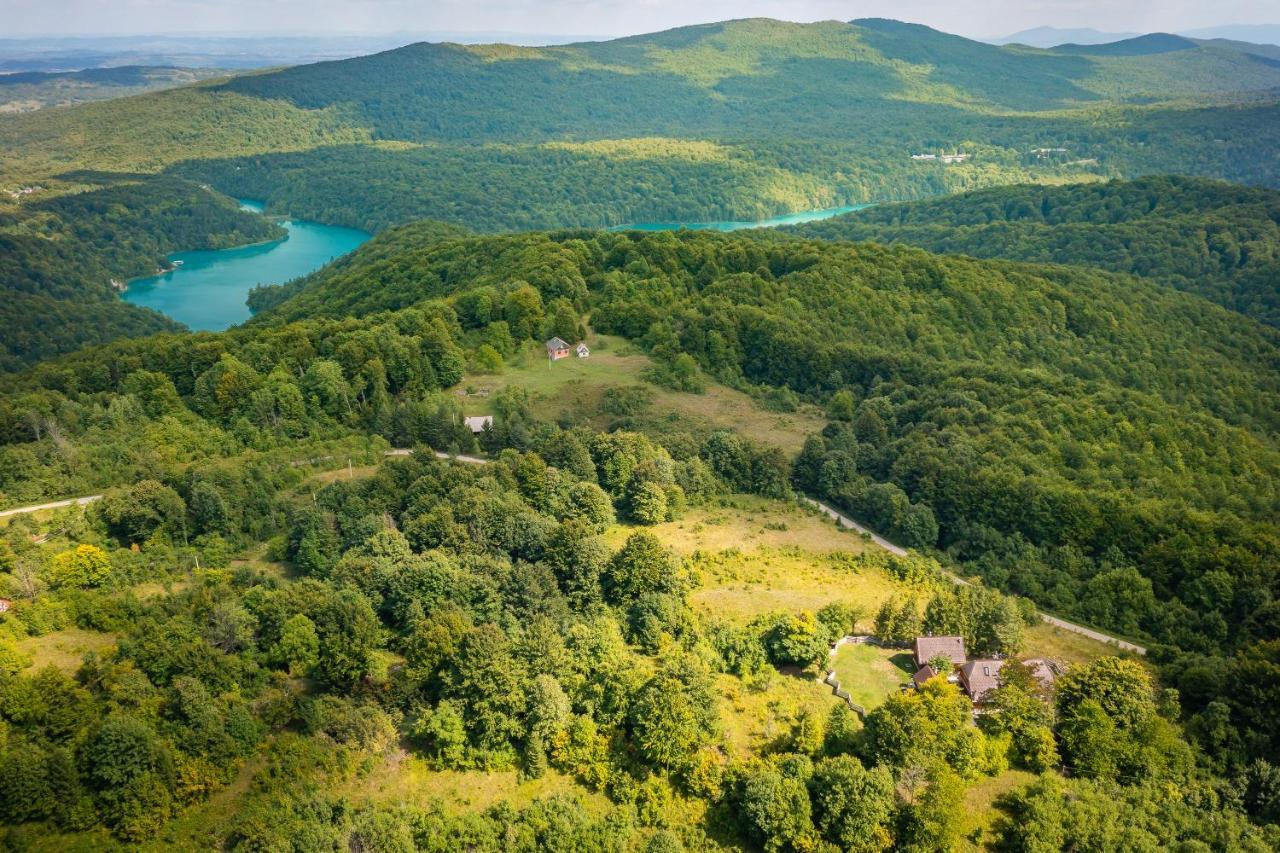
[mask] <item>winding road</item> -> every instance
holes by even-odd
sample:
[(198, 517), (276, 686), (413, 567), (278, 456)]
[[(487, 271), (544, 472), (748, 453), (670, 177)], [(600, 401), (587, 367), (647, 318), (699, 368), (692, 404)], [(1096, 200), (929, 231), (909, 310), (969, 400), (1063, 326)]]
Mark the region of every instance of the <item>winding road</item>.
[[(1100, 642), (1114, 645), (1120, 649), (1142, 655), (1147, 655), (1147, 648), (1096, 630), (1041, 612), (1040, 617), (1045, 623), (1086, 637)], [(820, 510), (825, 515), (835, 520), (843, 527), (848, 528), (867, 536), (880, 547), (898, 556), (906, 556), (907, 551), (869, 530), (826, 504), (805, 496), (804, 501)], [(971, 582), (952, 573), (943, 571), (947, 578), (958, 585), (971, 586)]]
[[(1047, 624), (1141, 655), (1147, 655), (1147, 648), (1107, 634), (1042, 612), (1039, 617)], [(868, 537), (877, 545), (887, 551), (898, 556), (907, 556), (907, 550), (891, 542), (822, 502), (804, 496), (802, 500), (845, 527)], [(0, 518), (76, 505), (83, 506), (102, 498), (99, 494), (0, 511)], [(485, 464), (490, 461), (479, 457), (464, 455), (451, 455), (437, 450), (434, 454), (438, 459), (455, 461), (470, 464)], [(384, 452), (387, 457), (402, 457), (413, 454), (412, 448), (394, 448)], [(972, 586), (971, 582), (949, 572), (944, 572), (949, 580), (959, 585)]]
[(99, 494), (16, 508), (0, 511), (0, 518), (36, 512), (46, 510), (58, 509), (75, 505), (84, 506), (103, 497)]

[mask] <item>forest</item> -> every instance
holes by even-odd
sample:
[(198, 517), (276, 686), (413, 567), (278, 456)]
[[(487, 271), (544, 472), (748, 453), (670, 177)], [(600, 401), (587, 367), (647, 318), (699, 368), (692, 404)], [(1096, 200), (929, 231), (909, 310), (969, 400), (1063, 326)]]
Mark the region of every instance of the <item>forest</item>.
[(234, 201), (188, 181), (173, 178), (141, 176), (125, 181), (113, 176), (82, 174), (75, 179), (89, 187), (85, 192), (42, 199), (37, 195), (11, 212), (0, 210), (0, 291), (5, 295), (0, 310), (0, 369), (13, 370), (82, 346), (180, 328), (175, 322), (155, 312), (119, 302), (117, 284), (153, 272), (167, 263), (166, 256), (179, 250), (212, 249), (281, 238), (285, 232), (278, 224), (240, 210)]
[[(555, 48), (425, 45), (27, 115), (0, 122), (0, 185), (41, 189), (0, 200), (0, 512), (0, 582), (0, 848), (20, 850), (644, 851), (1264, 851), (1280, 849), (1280, 352), (1275, 60), (1234, 43), (1155, 39), (1123, 52), (994, 47), (914, 25), (876, 19), (803, 25), (752, 19)], [(119, 300), (112, 283), (154, 271), (171, 252), (279, 239), (275, 221), (238, 209), (234, 197), (264, 199), (269, 212), (376, 231), (359, 249), (299, 280), (253, 289), (248, 323), (198, 334)], [(628, 223), (738, 219), (871, 201), (853, 215), (777, 232), (626, 231)], [(958, 659), (914, 652), (923, 636), (956, 637), (993, 686), (975, 689)], [(1057, 615), (1138, 645), (1121, 648), (1045, 622)], [(590, 355), (551, 361), (544, 341), (589, 342)], [(832, 521), (803, 498), (844, 513), (901, 549)], [(83, 496), (84, 506), (28, 507)]]
[[(1091, 830), (1063, 810), (1064, 801), (1092, 797), (1118, 834), (1144, 808), (1170, 813), (1146, 845), (1189, 836), (1241, 850), (1263, 842), (1242, 818), (1201, 828), (1157, 787), (1108, 793), (1106, 780), (1224, 778), (1249, 796), (1227, 807), (1220, 784), (1195, 795), (1206, 809), (1241, 809), (1267, 824), (1275, 769), (1254, 759), (1275, 753), (1277, 502), (1275, 332), (1186, 293), (1099, 271), (936, 256), (914, 249), (688, 232), (647, 234), (574, 231), (477, 238), (431, 223), (388, 230), (342, 261), (286, 288), (258, 290), (258, 317), (230, 332), (129, 339), (46, 362), (9, 380), (0, 408), (2, 490), (8, 503), (107, 489), (80, 543), (43, 572), (29, 542), (15, 541), (10, 584), (35, 596), (18, 618), (45, 618), (41, 589), (100, 588), (121, 559), (130, 585), (181, 565), (217, 566), (247, 542), (264, 542), (301, 575), (269, 620), (253, 589), (280, 583), (245, 573), (221, 576), (234, 592), (189, 591), (103, 623), (115, 609), (62, 602), (47, 625), (103, 626), (126, 637), (116, 662), (145, 676), (156, 717), (126, 733), (134, 763), (125, 776), (94, 775), (96, 723), (56, 736), (16, 712), (18, 758), (40, 777), (22, 814), (73, 828), (104, 824), (121, 838), (148, 837), (185, 799), (197, 800), (277, 725), (302, 778), (341, 771), (305, 737), (375, 748), (407, 735), (439, 766), (564, 772), (635, 808), (638, 827), (680, 798), (704, 798), (710, 810), (701, 832), (741, 825), (748, 843), (779, 849), (873, 833), (885, 845), (946, 836), (945, 791), (957, 796), (1007, 737), (1013, 766), (1073, 768), (1024, 792), (1003, 835), (1014, 849), (1036, 849), (1031, 824), (1063, 838)], [(607, 669), (637, 674), (630, 688), (572, 675), (576, 630), (613, 632), (609, 654), (655, 654), (672, 641), (695, 657), (728, 638), (680, 609), (691, 582), (678, 560), (658, 559), (663, 543), (638, 533), (613, 555), (593, 544), (590, 570), (547, 555), (565, 525), (659, 524), (729, 491), (783, 498), (794, 490), (825, 498), (886, 535), (1049, 610), (1146, 642), (1170, 702), (1145, 671), (1100, 669), (1078, 718), (1059, 687), (1053, 713), (1032, 704), (1031, 730), (958, 730), (960, 699), (945, 685), (884, 708), (941, 725), (935, 747), (919, 744), (919, 725), (872, 716), (846, 746), (811, 746), (746, 769), (718, 764), (700, 671), (746, 673), (761, 657), (734, 638), (720, 665), (673, 655)], [(512, 387), (495, 400), (495, 428), (474, 438), (450, 389), (552, 333), (577, 340), (585, 318), (648, 352), (653, 384), (696, 394), (714, 380), (786, 406), (821, 405), (828, 424), (795, 457), (724, 434), (606, 432), (541, 420), (529, 395)], [(342, 814), (306, 785), (287, 795), (269, 785), (262, 814), (296, 813), (297, 833), (348, 833), (367, 819), (388, 831), (515, 833), (542, 843), (527, 814), (459, 828), (436, 814), (395, 819)], [(481, 472), (418, 459), (385, 464), (374, 479), (291, 497), (301, 459), (412, 446), (497, 455), (499, 467)], [(174, 753), (185, 690), (196, 708), (258, 696), (241, 731), (214, 731), (208, 753)], [(841, 786), (887, 792), (877, 807), (860, 800), (852, 821), (880, 814), (872, 830), (822, 824), (826, 773), (853, 774)], [(342, 698), (279, 696), (281, 717), (261, 718), (271, 668), (290, 670), (288, 654)], [(1006, 629), (973, 626), (1004, 611), (964, 600), (923, 609), (926, 625), (999, 638)], [(757, 625), (765, 661), (802, 663), (857, 618), (828, 612), (821, 641), (793, 647)], [(60, 772), (84, 804), (80, 817), (58, 813), (39, 792)], [(690, 703), (663, 722), (646, 718), (646, 688)], [(366, 679), (382, 645), (409, 661), (399, 673)], [(567, 652), (521, 651), (532, 620), (561, 626), (538, 637)], [(105, 714), (119, 702), (67, 684), (79, 707)], [(887, 636), (910, 630), (901, 606), (876, 622)], [(356, 683), (373, 687), (382, 716), (361, 709)], [(1152, 697), (1148, 706), (1107, 709), (1115, 694)], [(127, 777), (135, 804), (103, 799)], [(248, 840), (275, 831), (270, 820), (237, 830)], [(574, 621), (603, 606), (617, 625)], [(413, 665), (416, 631), (433, 651)], [(919, 799), (901, 793), (904, 778), (918, 779)], [(195, 646), (152, 648), (158, 635)], [(234, 704), (214, 714), (229, 727)]]
[(994, 188), (908, 204), (881, 205), (822, 222), (782, 229), (809, 238), (877, 241), (884, 244), (905, 243), (934, 251), (979, 257), (1086, 266), (1139, 275), (1201, 296), (1272, 326), (1280, 325), (1280, 256), (1280, 194), (1270, 190), (1175, 176), (1159, 176), (1127, 181), (1061, 186), (1024, 185)]

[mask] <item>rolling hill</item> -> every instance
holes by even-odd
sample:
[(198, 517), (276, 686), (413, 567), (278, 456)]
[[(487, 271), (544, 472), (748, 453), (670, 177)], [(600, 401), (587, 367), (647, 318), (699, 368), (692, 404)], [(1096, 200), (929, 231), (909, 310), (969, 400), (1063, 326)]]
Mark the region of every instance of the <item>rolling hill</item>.
[[(0, 186), (41, 185), (43, 202), (0, 196), (9, 231), (31, 230), (51, 198), (89, 190), (145, 194), (144, 174), (208, 185), (229, 196), (266, 199), (269, 211), (374, 231), (428, 217), (481, 232), (663, 221), (754, 220), (785, 212), (872, 201), (911, 200), (1006, 183), (1083, 181), (1107, 175), (1176, 172), (1280, 186), (1280, 168), (1269, 140), (1276, 123), (1280, 68), (1266, 57), (1220, 44), (1105, 56), (990, 45), (882, 18), (849, 23), (792, 24), (768, 20), (731, 21), (609, 41), (537, 48), (496, 45), (416, 44), (369, 56), (302, 66), (58, 110), (19, 115), (0, 125)], [(79, 267), (100, 270), (108, 242), (87, 240), (74, 247)], [(34, 277), (21, 260), (0, 282), (10, 292)], [(192, 233), (173, 250), (225, 244), (217, 235)], [(958, 151), (966, 157), (943, 161), (937, 153)]]
[[(1191, 294), (1101, 270), (933, 255), (917, 248), (736, 234), (578, 230), (476, 236), (431, 221), (387, 229), (346, 258), (293, 285), (257, 291), (258, 317), (231, 331), (115, 340), (0, 379), (0, 486), (9, 501), (105, 490), (86, 517), (12, 521), (4, 554), (16, 607), (0, 621), (0, 708), (10, 732), (0, 754), (6, 832), (65, 850), (142, 843), (284, 849), (303, 831), (310, 846), (364, 846), (411, 822), (438, 849), (537, 850), (553, 845), (542, 808), (579, 827), (582, 850), (648, 834), (658, 822), (708, 850), (767, 844), (757, 798), (790, 783), (804, 837), (849, 843), (808, 811), (809, 788), (772, 767), (825, 778), (832, 765), (875, 777), (884, 841), (910, 839), (917, 806), (894, 787), (920, 760), (935, 762), (929, 797), (949, 784), (944, 830), (988, 849), (1040, 849), (1043, 838), (1100, 839), (1099, 848), (1161, 849), (1186, 840), (1261, 853), (1273, 837), (1268, 801), (1212, 799), (1217, 785), (1256, 789), (1275, 750), (1277, 511), (1280, 507), (1280, 333)], [(944, 677), (905, 693), (898, 651), (873, 647), (872, 661), (835, 657), (842, 683), (874, 706), (861, 721), (817, 681), (834, 640), (864, 630), (897, 645), (922, 632), (963, 635), (975, 654), (1073, 655), (1053, 704), (1026, 686), (976, 728), (971, 706)], [(1147, 664), (1043, 643), (1028, 602), (1002, 597), (989, 584), (1150, 647)], [(794, 489), (819, 496), (887, 535), (986, 582), (957, 589), (930, 556), (881, 557), (867, 542), (784, 503)], [(89, 650), (83, 682), (25, 662), (62, 660), (69, 624)], [(1073, 815), (1083, 796), (1113, 816), (1105, 827), (1043, 828), (1047, 812)], [(541, 341), (553, 335), (590, 339), (592, 357), (548, 363)], [(22, 567), (39, 559), (53, 582), (23, 585)], [(462, 418), (479, 412), (495, 419), (478, 437)], [(121, 743), (160, 770), (115, 760)], [(438, 462), (432, 448), (489, 456)], [(1152, 808), (1176, 819), (1126, 827)], [(583, 824), (582, 797), (610, 822)], [(1034, 737), (1010, 735), (1015, 705)], [(78, 792), (70, 815), (54, 783)], [(1157, 691), (1149, 666), (1182, 696)]]
[(1088, 266), (1142, 276), (1201, 296), (1276, 327), (1280, 321), (1280, 193), (1272, 190), (1242, 187), (1203, 179), (1156, 177), (1128, 181), (1047, 187), (1029, 185), (988, 189), (920, 202), (879, 206), (821, 222), (781, 230), (808, 237), (910, 244), (934, 251), (981, 257)]
[[(841, 203), (916, 198), (996, 183), (1173, 170), (1263, 184), (1280, 182), (1274, 160), (1250, 137), (1273, 120), (1280, 67), (1246, 51), (1202, 46), (1156, 54), (1097, 56), (987, 45), (915, 25), (868, 18), (850, 23), (792, 24), (766, 20), (731, 21), (597, 43), (537, 48), (423, 43), (369, 56), (243, 76), (220, 83), (17, 120), (0, 130), (0, 175), (54, 175), (66, 168), (133, 171), (175, 170), (234, 193), (249, 189), (290, 214), (370, 228), (431, 216), (482, 229), (610, 224), (681, 217), (742, 219)], [(911, 154), (961, 149), (970, 155), (965, 163), (911, 160)], [(1040, 146), (1065, 147), (1070, 155), (1049, 162), (1029, 152)], [(556, 201), (566, 190), (571, 196), (613, 193), (598, 203)], [(449, 193), (465, 199), (452, 209)]]

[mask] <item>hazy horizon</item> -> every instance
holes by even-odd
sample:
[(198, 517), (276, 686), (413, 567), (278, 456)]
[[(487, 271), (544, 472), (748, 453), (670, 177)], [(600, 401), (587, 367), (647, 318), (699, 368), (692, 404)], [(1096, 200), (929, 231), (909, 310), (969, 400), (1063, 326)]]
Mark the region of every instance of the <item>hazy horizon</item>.
[[(996, 0), (977, 8), (937, 0), (846, 2), (831, 0), (708, 0), (696, 7), (674, 0), (440, 0), (427, 9), (409, 0), (277, 0), (269, 5), (252, 0), (126, 0), (109, 4), (85, 0), (0, 0), (0, 15), (7, 23), (1, 39), (146, 37), (327, 38), (414, 35), (490, 36), (521, 39), (611, 38), (737, 18), (768, 17), (800, 22), (886, 16), (973, 38), (997, 38), (1036, 27), (1091, 28), (1107, 32), (1175, 32), (1227, 26), (1273, 25), (1279, 22), (1274, 3), (1264, 0), (1225, 0), (1210, 7), (1184, 0), (1135, 3), (1120, 9), (1105, 0), (1043, 0), (1031, 3)], [(313, 22), (311, 26), (297, 27), (299, 21)]]

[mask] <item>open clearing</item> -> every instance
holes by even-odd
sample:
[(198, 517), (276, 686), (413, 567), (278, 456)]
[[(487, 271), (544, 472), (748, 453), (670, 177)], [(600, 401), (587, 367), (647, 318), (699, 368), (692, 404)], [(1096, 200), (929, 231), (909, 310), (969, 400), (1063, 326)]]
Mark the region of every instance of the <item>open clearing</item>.
[(869, 711), (885, 702), (888, 696), (899, 691), (900, 686), (910, 678), (912, 672), (910, 652), (899, 649), (887, 649), (867, 643), (849, 644), (838, 647), (832, 665), (842, 689), (849, 693), (853, 701)]
[(526, 347), (510, 359), (501, 375), (468, 374), (455, 390), (467, 393), (459, 396), (468, 415), (493, 414), (493, 395), (503, 388), (515, 385), (524, 386), (542, 414), (579, 422), (585, 417), (595, 428), (605, 428), (616, 418), (600, 409), (605, 390), (611, 387), (642, 385), (652, 391), (652, 402), (638, 417), (665, 418), (672, 414), (702, 429), (729, 428), (758, 443), (776, 446), (791, 455), (799, 451), (806, 437), (821, 430), (826, 421), (820, 408), (804, 404), (794, 412), (773, 412), (765, 410), (749, 395), (709, 381), (703, 395), (670, 391), (645, 383), (640, 373), (652, 363), (649, 358), (622, 338), (594, 334), (587, 338), (592, 354), (586, 359), (571, 357), (549, 363), (541, 346)]
[(69, 674), (79, 670), (84, 654), (93, 651), (102, 654), (114, 647), (117, 638), (114, 634), (76, 628), (69, 628), (36, 637), (29, 637), (21, 640), (16, 644), (20, 650), (33, 658), (32, 671), (37, 671), (47, 666), (53, 666)]

